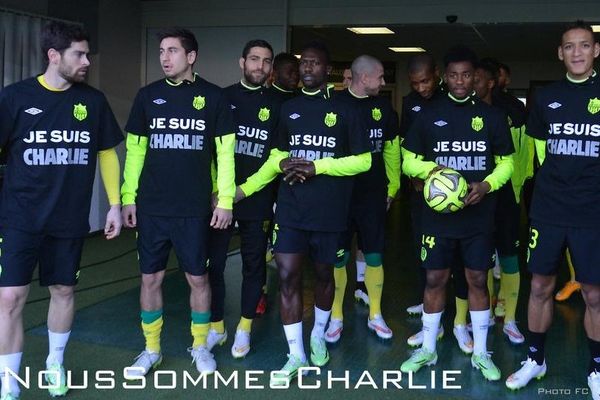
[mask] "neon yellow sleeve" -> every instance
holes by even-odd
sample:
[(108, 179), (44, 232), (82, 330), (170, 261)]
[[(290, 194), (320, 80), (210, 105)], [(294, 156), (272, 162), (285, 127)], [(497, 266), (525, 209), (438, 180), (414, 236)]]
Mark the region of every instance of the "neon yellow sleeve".
[(98, 152), (98, 160), (102, 179), (109, 203), (112, 206), (121, 204), (119, 188), (120, 174), (120, 166), (117, 153), (114, 147), (110, 149), (104, 150)]
[(542, 165), (545, 159), (546, 153), (546, 140), (539, 139), (535, 139), (535, 148), (539, 164)]
[(354, 155), (338, 158), (328, 157), (314, 161), (316, 175), (323, 174), (333, 176), (349, 176), (358, 174), (362, 172), (368, 171), (371, 165), (372, 157), (370, 152), (366, 152), (358, 155)]
[(246, 197), (248, 197), (264, 188), (268, 184), (275, 179), (278, 174), (282, 172), (279, 165), (282, 160), (288, 157), (289, 153), (275, 148), (273, 148), (270, 153), (268, 158), (265, 162), (253, 175), (249, 176), (245, 182), (239, 186), (244, 193)]
[(124, 181), (121, 188), (122, 204), (125, 205), (135, 204), (139, 180), (144, 163), (146, 153), (148, 146), (148, 137), (140, 136), (128, 132), (126, 142), (126, 150), (127, 148), (124, 170)]
[(211, 174), (212, 188), (212, 192), (213, 194), (218, 192), (217, 179), (217, 169), (215, 163), (215, 159), (211, 160)]
[(383, 153), (386, 175), (388, 179), (388, 197), (395, 197), (400, 187), (401, 162), (400, 141), (399, 136), (390, 141), (385, 141), (384, 146)]
[(489, 183), (491, 188), (490, 193), (498, 189), (511, 179), (514, 168), (514, 164), (512, 154), (507, 156), (494, 156), (494, 158), (496, 165), (494, 169), (491, 174), (484, 178), (484, 181)]
[(234, 161), (235, 135), (234, 133), (215, 138), (217, 158), (217, 177), (218, 199), (217, 207), (230, 210), (233, 208), (233, 199), (235, 195), (236, 188), (235, 181), (235, 166)]
[(416, 177), (422, 179), (426, 179), (431, 171), (438, 166), (435, 162), (431, 161), (424, 161), (424, 156), (416, 154), (402, 147), (401, 149), (402, 155), (402, 169), (405, 174), (410, 177)]

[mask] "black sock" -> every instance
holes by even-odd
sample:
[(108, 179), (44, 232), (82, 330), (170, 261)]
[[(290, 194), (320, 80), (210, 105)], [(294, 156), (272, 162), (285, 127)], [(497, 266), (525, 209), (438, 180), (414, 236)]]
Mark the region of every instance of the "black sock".
[(535, 361), (538, 365), (542, 365), (544, 362), (545, 355), (544, 357), (546, 333), (539, 333), (529, 331), (529, 348), (528, 357)]
[(600, 373), (600, 342), (592, 339), (588, 338), (588, 342), (590, 351), (590, 362), (588, 372), (590, 374), (595, 371)]

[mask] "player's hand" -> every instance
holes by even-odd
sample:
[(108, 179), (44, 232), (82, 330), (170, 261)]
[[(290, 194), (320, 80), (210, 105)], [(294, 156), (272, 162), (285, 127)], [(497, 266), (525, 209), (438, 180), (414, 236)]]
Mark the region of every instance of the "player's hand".
[(236, 186), (236, 191), (234, 199), (234, 203), (237, 203), (245, 198), (246, 198), (246, 196), (240, 186)]
[(411, 182), (415, 191), (420, 192), (422, 192), (424, 187), (424, 180), (423, 180), (419, 178), (411, 178)]
[(303, 164), (297, 165), (294, 169), (296, 173), (295, 177), (300, 183), (304, 183), (307, 179), (316, 175), (316, 169), (313, 161), (305, 161)]
[(109, 240), (117, 237), (120, 233), (122, 225), (121, 210), (120, 204), (111, 206), (108, 212), (106, 217), (106, 221), (104, 231), (105, 237)]
[(299, 181), (303, 179), (301, 176), (301, 172), (298, 171), (297, 168), (305, 166), (312, 162), (305, 160), (302, 158), (292, 157), (284, 159), (280, 162), (280, 167), (284, 174), (283, 180), (289, 184), (292, 185)]
[(466, 206), (470, 205), (474, 205), (480, 202), (484, 197), (491, 189), (491, 187), (489, 183), (485, 181), (481, 182), (473, 182), (468, 185), (469, 192), (467, 196), (464, 201)]
[(132, 205), (126, 205), (122, 207), (121, 214), (123, 223), (123, 227), (124, 226), (128, 228), (135, 228), (137, 224), (136, 209), (136, 205), (134, 204), (130, 204)]
[(232, 210), (223, 209), (223, 208), (216, 207), (213, 212), (212, 218), (210, 224), (211, 227), (217, 229), (225, 229), (231, 224), (232, 220)]

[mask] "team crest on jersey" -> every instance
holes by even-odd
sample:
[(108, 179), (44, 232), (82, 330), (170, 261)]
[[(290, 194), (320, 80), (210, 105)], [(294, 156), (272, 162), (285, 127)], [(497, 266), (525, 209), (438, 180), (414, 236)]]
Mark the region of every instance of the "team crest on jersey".
[(589, 101), (587, 109), (591, 114), (595, 114), (599, 112), (600, 110), (600, 99), (596, 98), (593, 98), (589, 100)]
[(324, 119), (324, 122), (326, 126), (331, 128), (332, 127), (336, 124), (337, 120), (337, 114), (336, 114), (332, 112), (330, 113), (326, 113), (326, 115)]
[(78, 121), (82, 121), (87, 118), (87, 110), (86, 105), (84, 105), (80, 103), (74, 105), (73, 114), (74, 118), (78, 120)]
[(192, 104), (195, 109), (200, 110), (204, 108), (206, 103), (206, 100), (204, 96), (197, 96), (193, 98), (193, 104)]
[(472, 122), (471, 123), (472, 129), (478, 132), (484, 127), (484, 122), (482, 117), (477, 116), (472, 118)]
[(376, 121), (380, 121), (382, 117), (382, 113), (380, 109), (378, 108), (373, 108), (372, 111), (372, 118)]
[(263, 122), (267, 121), (270, 117), (270, 111), (269, 109), (265, 107), (266, 108), (260, 108), (258, 115), (258, 119), (262, 122)]

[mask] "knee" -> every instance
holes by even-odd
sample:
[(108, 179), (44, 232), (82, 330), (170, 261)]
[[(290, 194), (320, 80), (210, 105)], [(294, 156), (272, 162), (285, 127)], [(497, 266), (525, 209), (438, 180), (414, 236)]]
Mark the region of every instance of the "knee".
[(163, 276), (163, 274), (159, 273), (156, 273), (152, 274), (143, 274), (142, 277), (142, 285), (144, 289), (153, 291), (158, 290), (159, 290), (162, 284)]
[(530, 296), (535, 300), (539, 301), (543, 301), (551, 299), (553, 290), (555, 285), (550, 284), (547, 279), (541, 278), (534, 275), (531, 282), (531, 291)]
[(593, 310), (600, 312), (600, 286), (592, 286), (583, 284), (582, 291), (585, 302), (587, 307)]
[(469, 285), (469, 289), (480, 290), (484, 290), (483, 291), (487, 290), (487, 271), (482, 272), (482, 271), (473, 271), (466, 273), (468, 285)]
[(74, 286), (54, 285), (49, 288), (52, 300), (69, 301), (73, 301), (74, 297)]
[(19, 312), (23, 309), (26, 299), (26, 293), (19, 290), (15, 290), (6, 288), (2, 288), (0, 291), (0, 309), (9, 314), (13, 314)]
[(191, 288), (194, 290), (204, 290), (208, 288), (209, 287), (209, 283), (208, 274), (198, 275), (200, 276), (193, 275), (189, 275), (188, 273), (187, 278), (187, 279)]

